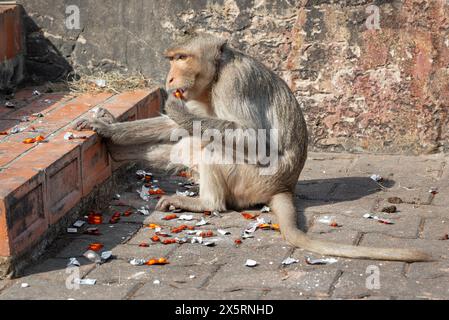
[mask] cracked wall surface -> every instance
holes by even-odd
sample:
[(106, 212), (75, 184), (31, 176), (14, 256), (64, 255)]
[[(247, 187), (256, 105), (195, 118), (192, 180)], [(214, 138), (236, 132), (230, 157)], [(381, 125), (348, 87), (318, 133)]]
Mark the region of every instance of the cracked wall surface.
[[(35, 59), (29, 59), (27, 66), (30, 70), (37, 69), (34, 76), (46, 73), (55, 77), (62, 76), (67, 68), (66, 61), (78, 71), (119, 70), (129, 73), (140, 72), (162, 83), (168, 66), (162, 56), (163, 49), (183, 33), (197, 30), (210, 32), (229, 38), (232, 45), (256, 57), (279, 74), (290, 86), (303, 106), (310, 133), (311, 149), (318, 150), (367, 152), (418, 153), (445, 151), (449, 150), (449, 80), (449, 3), (445, 1), (408, 0), (402, 1), (375, 1), (353, 0), (340, 1), (310, 0), (225, 0), (217, 1), (195, 0), (181, 1), (107, 0), (49, 1), (23, 0), (32, 27), (28, 38), (28, 51), (33, 50), (36, 42), (48, 41), (50, 45), (35, 53)], [(68, 30), (64, 22), (67, 4), (79, 5), (80, 13), (80, 30)], [(370, 31), (365, 23), (370, 14), (366, 10), (371, 3), (379, 7), (380, 29)], [(53, 61), (49, 66), (45, 64), (46, 59)]]

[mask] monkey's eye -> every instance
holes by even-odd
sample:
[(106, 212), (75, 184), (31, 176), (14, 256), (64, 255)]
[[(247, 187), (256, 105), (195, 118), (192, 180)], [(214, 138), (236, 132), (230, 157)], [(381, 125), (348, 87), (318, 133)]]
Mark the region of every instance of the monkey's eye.
[(178, 54), (176, 55), (175, 55), (174, 59), (177, 60), (185, 60), (189, 57), (185, 54)]

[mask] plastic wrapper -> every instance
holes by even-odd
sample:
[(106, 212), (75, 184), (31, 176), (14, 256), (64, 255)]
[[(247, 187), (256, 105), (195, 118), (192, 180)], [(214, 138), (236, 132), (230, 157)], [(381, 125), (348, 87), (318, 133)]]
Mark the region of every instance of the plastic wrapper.
[(310, 265), (323, 265), (332, 264), (338, 262), (338, 260), (334, 258), (328, 258), (314, 259), (310, 257), (306, 257), (306, 263)]
[(257, 266), (258, 262), (257, 264), (257, 261), (251, 259), (247, 259), (245, 263), (245, 266), (249, 267), (253, 267)]
[(296, 263), (297, 263), (300, 261), (291, 257), (289, 257), (287, 258), (282, 261), (282, 265), (290, 265)]

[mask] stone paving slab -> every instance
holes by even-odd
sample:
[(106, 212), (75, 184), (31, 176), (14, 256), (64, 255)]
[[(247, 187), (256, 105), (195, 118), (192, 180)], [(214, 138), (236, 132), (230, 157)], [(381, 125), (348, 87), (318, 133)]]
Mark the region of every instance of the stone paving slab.
[[(57, 244), (41, 262), (26, 270), (22, 278), (0, 281), (0, 299), (105, 299), (298, 299), (447, 299), (449, 295), (449, 240), (441, 240), (449, 231), (449, 213), (445, 205), (446, 197), (442, 190), (449, 190), (447, 167), (448, 156), (440, 155), (412, 157), (381, 155), (366, 155), (311, 153), (302, 177), (297, 186), (296, 203), (299, 227), (308, 232), (313, 238), (349, 244), (380, 247), (417, 248), (431, 253), (436, 260), (431, 262), (410, 263), (337, 258), (337, 263), (326, 265), (310, 265), (305, 262), (306, 257), (320, 258), (321, 256), (286, 244), (278, 231), (257, 229), (253, 238), (243, 240), (242, 244), (236, 245), (234, 241), (252, 221), (244, 219), (240, 212), (226, 212), (219, 218), (193, 212), (193, 221), (161, 220), (166, 214), (154, 211), (156, 196), (149, 202), (143, 201), (136, 192), (142, 185), (131, 172), (125, 184), (118, 187), (119, 200), (111, 200), (111, 205), (102, 211), (106, 222), (99, 226), (102, 236), (62, 234)], [(155, 232), (146, 226), (150, 223), (157, 223), (167, 231), (182, 224), (193, 225), (204, 217), (209, 223), (196, 229), (215, 232), (217, 241), (214, 247), (188, 243), (164, 245), (150, 241)], [(83, 286), (78, 290), (66, 289), (66, 267), (69, 257), (77, 257), (81, 264), (79, 276), (85, 279), (97, 279), (94, 286)], [(82, 256), (91, 242), (102, 242), (105, 246), (102, 250), (112, 250), (114, 259), (97, 266)], [(184, 179), (160, 173), (154, 173), (161, 187), (169, 194), (183, 188), (177, 184)], [(161, 266), (132, 266), (128, 260), (135, 258), (147, 259), (165, 257), (171, 263)], [(388, 197), (400, 197), (405, 203), (395, 204), (398, 210), (394, 213), (381, 213), (382, 208), (389, 205)], [(362, 218), (364, 213), (372, 213), (392, 220), (396, 224), (386, 225)], [(117, 224), (109, 225), (109, 218), (115, 212), (123, 212), (129, 208), (135, 212), (129, 217), (122, 217)], [(335, 216), (341, 227), (334, 227), (318, 222), (319, 217)], [(378, 270), (380, 288), (367, 287), (367, 281), (373, 274), (372, 270)], [(134, 211), (144, 205), (149, 206), (151, 214), (147, 217)], [(379, 174), (385, 179), (380, 186), (370, 179), (371, 174)], [(284, 267), (282, 262), (287, 257), (297, 258), (298, 262)], [(252, 268), (245, 266), (246, 259), (256, 260), (258, 265)], [(263, 213), (261, 217), (277, 222), (275, 215)], [(218, 228), (230, 231), (229, 235), (217, 235)], [(440, 192), (431, 196), (428, 190), (436, 186)], [(259, 207), (244, 211), (259, 213)], [(28, 289), (20, 287), (23, 282), (29, 283)], [(147, 242), (148, 247), (138, 246)]]

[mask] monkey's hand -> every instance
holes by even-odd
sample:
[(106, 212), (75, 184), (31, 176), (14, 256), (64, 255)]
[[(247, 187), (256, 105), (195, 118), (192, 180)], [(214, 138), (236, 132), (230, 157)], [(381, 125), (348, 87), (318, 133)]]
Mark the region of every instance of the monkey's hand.
[(168, 116), (179, 125), (183, 127), (187, 124), (191, 123), (193, 118), (193, 114), (189, 112), (184, 101), (182, 99), (176, 98), (173, 94), (169, 94), (165, 106), (165, 110)]
[(109, 124), (104, 121), (101, 119), (94, 119), (89, 122), (89, 124), (90, 128), (102, 137), (107, 138), (111, 138), (115, 132), (114, 127), (113, 129), (114, 124)]
[(98, 108), (96, 111), (90, 110), (95, 113), (94, 114), (92, 118), (87, 117), (80, 119), (82, 120), (77, 121), (73, 128), (74, 129), (80, 131), (84, 130), (85, 129), (93, 129), (92, 125), (91, 124), (96, 120), (100, 120), (104, 122), (104, 123), (111, 124), (117, 122), (114, 116), (107, 110), (103, 108)]

